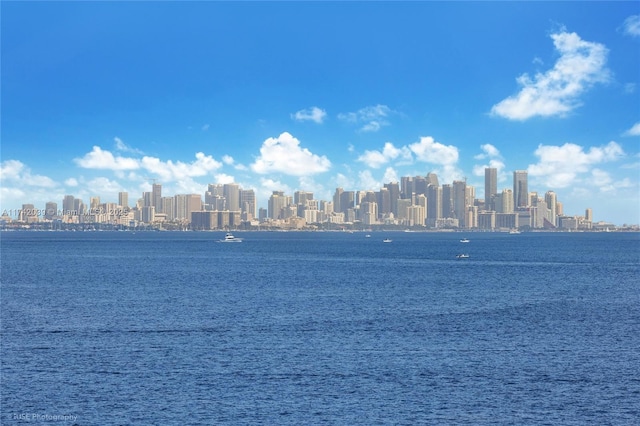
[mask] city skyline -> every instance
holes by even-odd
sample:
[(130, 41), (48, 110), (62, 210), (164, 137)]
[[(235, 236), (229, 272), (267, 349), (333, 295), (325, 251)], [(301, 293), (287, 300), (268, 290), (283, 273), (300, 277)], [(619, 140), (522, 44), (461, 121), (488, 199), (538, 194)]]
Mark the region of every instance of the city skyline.
[[(438, 175), (440, 184), (463, 180), (475, 188), (475, 197), (485, 199), (485, 191), (537, 192), (542, 199), (552, 189), (568, 215), (583, 215), (586, 208), (593, 208), (593, 221), (634, 224), (640, 223), (640, 80), (640, 16), (634, 2), (542, 3), (463, 2), (385, 3), (164, 3), (10, 2), (2, 5), (2, 142), (0, 210), (19, 210), (25, 202), (41, 206), (70, 194), (88, 201), (92, 197), (119, 202), (118, 193), (127, 192), (132, 203), (144, 192), (153, 193), (153, 182), (161, 182), (167, 194), (205, 194), (208, 184), (235, 184), (255, 192), (257, 206), (266, 206), (273, 191), (310, 191), (319, 199), (331, 199), (335, 189), (375, 191), (406, 176)], [(514, 171), (526, 172), (528, 189), (515, 188), (512, 181)], [(486, 167), (495, 168), (495, 174), (485, 176)]]
[(298, 229), (326, 224), (348, 225), (361, 224), (367, 226), (392, 225), (436, 230), (453, 228), (491, 230), (509, 229), (586, 230), (609, 230), (612, 224), (605, 221), (593, 222), (593, 208), (585, 206), (584, 215), (565, 213), (562, 202), (552, 189), (542, 194), (537, 191), (527, 191), (528, 177), (526, 171), (514, 171), (513, 176), (513, 190), (506, 188), (499, 191), (494, 188), (497, 169), (485, 167), (485, 193), (491, 193), (489, 200), (476, 198), (476, 189), (465, 181), (455, 181), (440, 185), (438, 177), (433, 171), (425, 176), (403, 176), (399, 182), (387, 182), (377, 191), (336, 189), (331, 200), (316, 199), (313, 192), (298, 190), (291, 195), (281, 191), (273, 191), (265, 208), (257, 205), (254, 189), (244, 189), (235, 183), (221, 184), (209, 184), (204, 196), (197, 194), (163, 194), (161, 184), (154, 181), (151, 191), (143, 192), (132, 207), (128, 204), (129, 194), (125, 192), (118, 193), (118, 203), (102, 200), (97, 196), (91, 197), (88, 204), (72, 195), (66, 195), (62, 201), (62, 210), (55, 201), (47, 202), (43, 210), (32, 204), (23, 204), (21, 210), (2, 212), (2, 219), (16, 215), (19, 222), (33, 224), (41, 222), (56, 222), (56, 227), (66, 224), (100, 224), (133, 227), (153, 225), (161, 227), (168, 225), (197, 230), (259, 227), (263, 225)]

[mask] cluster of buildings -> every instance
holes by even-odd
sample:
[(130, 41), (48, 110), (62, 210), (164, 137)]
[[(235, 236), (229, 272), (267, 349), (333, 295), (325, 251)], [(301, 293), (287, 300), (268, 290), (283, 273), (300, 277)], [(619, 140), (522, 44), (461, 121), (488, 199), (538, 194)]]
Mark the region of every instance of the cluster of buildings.
[[(387, 183), (377, 191), (346, 191), (338, 187), (331, 200), (316, 200), (312, 192), (296, 191), (293, 196), (274, 190), (269, 198), (267, 208), (257, 208), (254, 190), (241, 188), (237, 183), (209, 184), (205, 194), (181, 194), (163, 197), (161, 184), (153, 182), (151, 192), (144, 192), (131, 208), (127, 192), (119, 193), (118, 202), (102, 203), (99, 197), (92, 197), (87, 204), (72, 195), (65, 196), (60, 210), (56, 202), (47, 202), (43, 211), (27, 203), (15, 215), (21, 224), (48, 223), (62, 227), (71, 224), (97, 224), (124, 227), (149, 226), (168, 229), (198, 230), (276, 228), (287, 229), (315, 229), (328, 227), (350, 229), (397, 226), (405, 228), (502, 230), (513, 229), (542, 229), (589, 230), (614, 226), (606, 223), (593, 224), (592, 209), (586, 208), (584, 216), (566, 216), (562, 205), (553, 191), (547, 191), (544, 195), (529, 191), (527, 171), (519, 170), (513, 172), (513, 188), (497, 190), (497, 168), (485, 168), (484, 200), (476, 198), (475, 188), (462, 180), (440, 185), (436, 173), (429, 173), (425, 176), (402, 177), (400, 182)], [(5, 225), (14, 219), (5, 211), (0, 219)]]

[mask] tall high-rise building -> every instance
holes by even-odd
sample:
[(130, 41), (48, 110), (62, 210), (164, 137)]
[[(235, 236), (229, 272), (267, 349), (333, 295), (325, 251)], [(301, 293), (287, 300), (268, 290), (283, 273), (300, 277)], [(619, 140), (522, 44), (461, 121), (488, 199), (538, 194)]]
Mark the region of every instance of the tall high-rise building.
[(302, 191), (298, 191), (294, 192), (294, 204), (299, 205), (305, 206), (307, 205), (307, 201), (312, 200), (313, 200), (313, 194), (312, 192)]
[(343, 192), (344, 192), (343, 188), (339, 187), (337, 187), (333, 196), (333, 198), (334, 212), (342, 212), (341, 205), (341, 197)]
[(508, 189), (504, 189), (501, 193), (496, 196), (496, 212), (504, 214), (510, 214), (514, 212), (514, 207), (513, 203), (514, 199), (513, 195), (512, 190)]
[(175, 218), (175, 198), (173, 197), (162, 197), (162, 212), (166, 215), (166, 219), (169, 221), (173, 221)]
[(57, 208), (57, 203), (55, 202), (47, 202), (45, 206), (45, 211), (44, 218), (50, 220), (54, 218), (54, 217), (58, 215)]
[(255, 193), (253, 189), (248, 189), (246, 190), (240, 190), (240, 198), (241, 212), (244, 214), (251, 216), (247, 216), (247, 220), (253, 219), (256, 215), (256, 198)]
[(340, 196), (340, 202), (341, 212), (345, 213), (346, 214), (349, 209), (353, 209), (354, 208), (355, 196), (355, 191), (343, 191)]
[(397, 217), (398, 205), (398, 200), (400, 197), (400, 188), (398, 182), (392, 182), (383, 185), (389, 191), (391, 207), (391, 212)]
[(429, 222), (435, 223), (434, 221), (442, 218), (442, 201), (443, 197), (442, 192), (442, 188), (436, 185), (430, 184), (427, 190), (427, 210), (426, 217), (431, 220)]
[(289, 197), (285, 196), (284, 191), (273, 191), (268, 201), (268, 217), (272, 219), (280, 219), (282, 216), (282, 210), (288, 206), (287, 202)]
[(526, 170), (516, 170), (513, 174), (513, 184), (514, 208), (527, 207), (529, 199), (528, 192), (528, 174)]
[(234, 183), (223, 184), (223, 190), (226, 201), (226, 210), (233, 211), (240, 211), (240, 189), (238, 184)]
[(411, 199), (413, 194), (415, 191), (414, 186), (414, 182), (413, 177), (403, 176), (405, 177), (401, 177), (401, 188), (400, 186), (401, 194), (401, 198), (404, 199)]
[(126, 192), (119, 192), (118, 195), (118, 204), (122, 207), (127, 208), (129, 207), (128, 200), (128, 193)]
[(414, 194), (419, 194), (426, 195), (427, 191), (428, 182), (426, 178), (421, 176), (416, 176), (413, 180), (413, 190)]
[(75, 209), (74, 202), (75, 199), (73, 195), (65, 195), (62, 205), (63, 206), (63, 210), (62, 214), (65, 215), (73, 215), (74, 207)]
[(383, 217), (388, 216), (392, 213), (391, 202), (391, 198), (389, 190), (383, 186), (377, 194), (377, 198), (378, 210), (379, 214)]
[(454, 218), (453, 211), (454, 211), (453, 204), (453, 188), (451, 184), (442, 184), (442, 218)]
[(587, 208), (585, 211), (585, 220), (589, 222), (592, 222), (593, 220), (593, 215), (592, 210), (591, 208)]
[(439, 182), (438, 179), (437, 174), (433, 172), (429, 172), (426, 177), (426, 178), (428, 185), (439, 186)]
[(557, 226), (557, 197), (554, 191), (547, 191), (545, 195), (545, 200), (547, 207), (549, 210), (549, 216), (548, 220), (554, 227)]
[(100, 204), (100, 197), (98, 196), (94, 196), (96, 197), (90, 197), (90, 209), (94, 210), (99, 208)]
[(162, 213), (162, 185), (160, 184), (153, 183), (152, 186), (152, 194), (151, 205), (156, 208), (154, 214), (161, 213)]
[(485, 210), (490, 211), (494, 211), (495, 207), (494, 198), (497, 193), (497, 169), (489, 167), (485, 169), (485, 196), (484, 194), (485, 202)]
[(467, 196), (466, 181), (454, 181), (452, 194), (454, 218), (458, 219), (460, 227), (464, 227), (466, 218), (467, 206)]

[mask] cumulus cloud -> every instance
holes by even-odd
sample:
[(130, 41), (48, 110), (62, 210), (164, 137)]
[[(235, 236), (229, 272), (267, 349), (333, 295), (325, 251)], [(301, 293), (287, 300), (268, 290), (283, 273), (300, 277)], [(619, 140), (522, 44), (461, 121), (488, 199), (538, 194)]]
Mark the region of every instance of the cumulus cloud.
[(361, 126), (359, 130), (363, 132), (375, 132), (384, 126), (388, 126), (390, 123), (388, 119), (389, 115), (394, 112), (387, 106), (379, 104), (378, 105), (365, 107), (355, 112), (339, 113), (337, 118), (348, 123), (356, 124)]
[(371, 150), (373, 151), (366, 150), (365, 153), (358, 157), (357, 161), (365, 163), (369, 167), (374, 168), (378, 168), (387, 163), (398, 158), (402, 159), (409, 163), (412, 161), (411, 151), (406, 147), (397, 148), (390, 142), (386, 142), (382, 150), (383, 151)]
[(293, 114), (291, 114), (292, 119), (302, 122), (303, 121), (312, 121), (316, 123), (321, 124), (324, 120), (326, 116), (326, 111), (320, 108), (314, 106), (307, 109), (300, 110)]
[(179, 161), (174, 162), (170, 160), (162, 162), (159, 158), (144, 156), (140, 162), (141, 167), (158, 176), (164, 181), (178, 180), (187, 177), (205, 176), (222, 167), (222, 163), (218, 162), (211, 155), (205, 155), (202, 151), (195, 154), (196, 159), (190, 163), (186, 163)]
[(289, 175), (296, 176), (302, 176), (311, 175), (327, 171), (331, 167), (331, 163), (326, 156), (318, 156), (307, 149), (300, 146), (300, 141), (287, 132), (284, 132), (276, 138), (269, 138), (264, 141), (260, 150), (260, 155), (250, 167), (255, 173), (264, 174), (271, 172), (278, 172)]
[(134, 170), (139, 168), (140, 164), (138, 160), (134, 158), (115, 156), (109, 151), (103, 150), (98, 146), (93, 146), (92, 151), (86, 154), (81, 158), (75, 158), (73, 161), (81, 167), (91, 169), (124, 170)]
[(396, 170), (391, 167), (387, 167), (385, 171), (383, 178), (383, 181), (386, 183), (395, 182), (399, 182), (400, 180), (396, 171)]
[(623, 134), (626, 136), (640, 136), (640, 122), (639, 122), (635, 124), (632, 127)]
[(74, 187), (78, 186), (78, 180), (74, 178), (69, 178), (64, 181), (64, 184), (69, 187)]
[(434, 140), (434, 138), (430, 136), (426, 137), (421, 137), (419, 141), (409, 145), (409, 149), (414, 153), (419, 161), (446, 166), (451, 166), (457, 163), (459, 156), (458, 150), (455, 146), (449, 145), (445, 145)]
[(94, 169), (111, 170), (123, 178), (125, 175), (121, 171), (142, 169), (155, 175), (165, 182), (177, 180), (187, 177), (204, 176), (222, 167), (222, 163), (215, 160), (212, 156), (199, 152), (195, 154), (196, 159), (189, 163), (178, 161), (175, 162), (171, 160), (163, 161), (155, 157), (145, 156), (141, 159), (118, 156), (114, 156), (110, 151), (104, 150), (97, 146), (94, 146), (91, 152), (87, 153), (83, 157), (74, 159), (79, 166), (88, 169)]
[(539, 145), (534, 154), (539, 158), (538, 163), (528, 167), (529, 176), (540, 178), (548, 187), (557, 188), (564, 188), (574, 184), (580, 175), (592, 171), (592, 167), (601, 163), (617, 160), (625, 156), (621, 146), (613, 141), (602, 147), (593, 147), (586, 151), (579, 145), (568, 143), (561, 146), (555, 146)]
[(622, 26), (623, 33), (628, 35), (637, 37), (640, 36), (640, 15), (633, 15), (626, 18)]
[(52, 199), (61, 198), (59, 194), (56, 193), (59, 188), (59, 184), (52, 179), (44, 175), (32, 174), (31, 169), (19, 160), (5, 160), (0, 163), (0, 206), (3, 209), (10, 207), (16, 208), (24, 203), (43, 203)]
[(524, 120), (537, 116), (563, 116), (580, 106), (580, 95), (597, 83), (605, 83), (609, 81), (610, 73), (606, 66), (608, 49), (602, 44), (582, 40), (576, 33), (569, 33), (564, 31), (551, 35), (555, 48), (560, 55), (553, 68), (543, 73), (538, 73), (532, 78), (526, 73), (517, 78), (517, 82), (522, 88), (518, 93), (503, 100), (492, 107), (491, 114), (513, 120)]
[(484, 144), (480, 146), (483, 153), (475, 155), (473, 159), (480, 160), (488, 160), (481, 164), (477, 164), (473, 166), (473, 176), (484, 176), (485, 172), (485, 168), (495, 168), (500, 181), (505, 180), (504, 171), (505, 165), (498, 149), (491, 144)]
[(30, 169), (25, 164), (18, 160), (6, 160), (0, 164), (0, 180), (3, 186), (17, 184), (15, 185), (46, 188), (52, 188), (57, 186), (56, 182), (47, 176), (32, 174)]
[(358, 173), (358, 177), (359, 181), (358, 188), (364, 190), (371, 190), (375, 191), (380, 190), (378, 189), (384, 185), (379, 181), (374, 178), (370, 170), (364, 170)]

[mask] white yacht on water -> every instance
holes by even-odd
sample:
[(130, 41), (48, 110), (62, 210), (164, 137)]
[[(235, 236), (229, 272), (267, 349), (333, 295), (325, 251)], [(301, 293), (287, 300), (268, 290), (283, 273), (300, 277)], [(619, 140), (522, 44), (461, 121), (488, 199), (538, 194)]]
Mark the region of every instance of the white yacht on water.
[(217, 241), (221, 242), (242, 242), (242, 238), (238, 238), (233, 235), (233, 234), (229, 232), (230, 233), (226, 233), (225, 238)]

